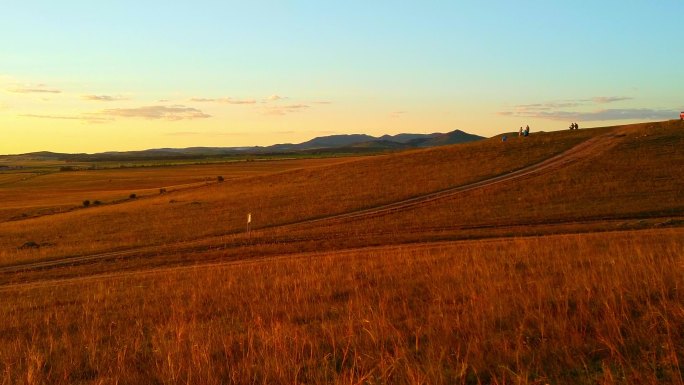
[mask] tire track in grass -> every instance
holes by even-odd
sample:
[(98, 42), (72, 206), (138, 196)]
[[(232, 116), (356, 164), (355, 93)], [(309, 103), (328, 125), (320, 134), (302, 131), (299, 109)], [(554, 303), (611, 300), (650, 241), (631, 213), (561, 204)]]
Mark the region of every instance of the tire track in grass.
[[(587, 140), (559, 154), (540, 162), (509, 173), (479, 181), (379, 206), (323, 217), (263, 228), (255, 231), (270, 229), (285, 229), (290, 227), (314, 224), (329, 223), (367, 218), (386, 215), (449, 198), (462, 193), (502, 183), (530, 177), (556, 170), (578, 161), (598, 155), (617, 144), (621, 135), (611, 132)], [(225, 235), (236, 235), (232, 233), (204, 238), (190, 241), (185, 241), (169, 244), (140, 247), (132, 249), (84, 255), (61, 257), (56, 259), (5, 266), (0, 267), (0, 274), (60, 267), (86, 263), (132, 257), (148, 253), (158, 254), (168, 248), (172, 248), (173, 252), (186, 251), (190, 252), (195, 251), (200, 244), (208, 241), (223, 244)]]

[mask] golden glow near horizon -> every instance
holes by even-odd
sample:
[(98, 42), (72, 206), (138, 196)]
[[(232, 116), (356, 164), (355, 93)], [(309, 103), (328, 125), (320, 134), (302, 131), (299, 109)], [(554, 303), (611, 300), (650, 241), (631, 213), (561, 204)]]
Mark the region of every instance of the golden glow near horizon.
[(4, 37), (0, 61), (0, 154), (37, 151), (84, 152), (194, 146), (247, 146), (304, 141), (321, 135), (363, 133), (377, 136), (385, 134), (447, 132), (457, 129), (488, 137), (529, 124), (533, 131), (565, 129), (574, 120), (584, 127), (676, 118), (684, 108), (680, 84), (684, 51), (672, 48), (681, 46), (679, 25), (658, 21), (684, 12), (684, 2), (672, 0), (627, 4), (613, 0), (593, 4), (591, 13), (576, 3), (528, 4), (524, 7), (504, 1), (485, 7), (476, 3), (444, 2), (427, 7), (423, 3), (390, 5), (363, 2), (323, 3), (303, 0), (268, 4), (200, 1), (192, 4), (119, 1), (94, 4), (78, 0), (63, 2), (39, 0), (30, 4), (14, 3), (3, 6), (0, 36)]
[[(120, 151), (167, 147), (212, 146), (247, 146), (306, 141), (317, 136), (348, 133), (364, 133), (377, 136), (405, 132), (446, 132), (458, 128), (444, 124), (443, 120), (457, 121), (455, 115), (468, 116), (446, 106), (440, 107), (415, 105), (412, 110), (352, 104), (339, 101), (308, 98), (301, 99), (273, 94), (258, 98), (171, 96), (167, 98), (143, 101), (132, 93), (112, 95), (67, 91), (44, 84), (18, 86), (4, 83), (5, 88), (0, 123), (4, 127), (13, 127), (4, 134), (5, 139), (0, 146), (0, 153), (19, 153), (46, 150), (60, 152), (87, 152)], [(472, 121), (462, 120), (463, 124), (474, 125)]]

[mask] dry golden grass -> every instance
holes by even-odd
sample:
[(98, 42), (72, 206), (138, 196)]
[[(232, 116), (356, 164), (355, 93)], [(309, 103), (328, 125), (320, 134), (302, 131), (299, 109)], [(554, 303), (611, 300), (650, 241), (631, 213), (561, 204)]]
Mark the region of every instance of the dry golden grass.
[(618, 138), (617, 144), (601, 154), (536, 177), (495, 185), (461, 194), (455, 197), (405, 210), (390, 215), (327, 225), (323, 223), (304, 227), (295, 233), (288, 231), (283, 237), (305, 234), (325, 237), (332, 233), (341, 238), (346, 234), (361, 234), (373, 238), (392, 236), (400, 239), (412, 233), (433, 230), (456, 235), (480, 228), (485, 235), (495, 227), (511, 226), (510, 235), (536, 234), (540, 225), (554, 225), (569, 222), (614, 220), (605, 228), (614, 229), (631, 225), (629, 219), (643, 220), (662, 216), (661, 223), (671, 217), (682, 219), (684, 211), (684, 124), (677, 121), (659, 125), (644, 124), (619, 129), (626, 136)]
[[(46, 174), (23, 182), (8, 178), (0, 193), (33, 194), (26, 206), (54, 208), (81, 193), (150, 188), (150, 198), (0, 224), (0, 266), (131, 248), (132, 253), (49, 268), (14, 272), (0, 268), (0, 384), (258, 384), (682, 384), (684, 352), (684, 229), (680, 228), (684, 214), (684, 125), (678, 121), (622, 127), (540, 134), (503, 143), (498, 140), (360, 159), (305, 161), (299, 163), (215, 165)], [(623, 135), (588, 159), (521, 179), (504, 182), (381, 216), (307, 223), (299, 221), (377, 206), (503, 174), (549, 158), (585, 140), (610, 132)], [(206, 176), (225, 175), (227, 182), (158, 195), (163, 180), (176, 186)], [(650, 227), (666, 220), (668, 229), (604, 232), (609, 229)], [(256, 231), (244, 235), (245, 213), (252, 212)], [(16, 249), (29, 240), (42, 245), (37, 249)], [(537, 238), (512, 236), (561, 233)], [(107, 187), (111, 178), (120, 189)], [(452, 241), (472, 237), (488, 240)]]
[(0, 175), (0, 221), (61, 212), (80, 207), (84, 200), (98, 200), (104, 203), (126, 199), (133, 192), (139, 197), (159, 195), (159, 188), (165, 188), (168, 192), (215, 182), (218, 175), (223, 176), (226, 181), (252, 176), (270, 174), (289, 170), (337, 164), (349, 160), (345, 158), (325, 158), (323, 159), (304, 159), (290, 160), (237, 162), (170, 166), (102, 169), (60, 172), (54, 166), (49, 172), (37, 173), (28, 173), (24, 170), (6, 171)]
[[(524, 140), (512, 140), (506, 143), (493, 139), (488, 141), (374, 157), (322, 167), (304, 168), (267, 175), (237, 179), (195, 190), (179, 192), (115, 206), (97, 207), (51, 216), (0, 224), (0, 263), (25, 259), (35, 259), (68, 254), (98, 252), (121, 248), (166, 243), (244, 230), (246, 213), (253, 212), (254, 227), (272, 226), (374, 206), (480, 180), (533, 164), (565, 150), (606, 130), (586, 130), (579, 132), (565, 132), (535, 135)], [(47, 245), (39, 250), (16, 250), (27, 241)]]
[(295, 384), (376, 383), (399, 384), (682, 384), (684, 301), (681, 290), (684, 284), (684, 232), (680, 229), (466, 242), (402, 248), (383, 248), (200, 267), (189, 267), (70, 280), (57, 283), (11, 286), (0, 289), (0, 384), (187, 384)]

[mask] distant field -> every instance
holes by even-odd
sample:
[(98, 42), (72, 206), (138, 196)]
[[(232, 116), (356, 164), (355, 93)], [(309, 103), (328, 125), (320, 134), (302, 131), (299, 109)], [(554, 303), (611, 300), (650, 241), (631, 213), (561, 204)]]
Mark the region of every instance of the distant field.
[[(684, 177), (684, 122), (670, 121), (513, 137), (377, 156), (71, 171), (5, 170), (0, 175), (0, 384), (247, 384), (684, 384)], [(84, 199), (103, 201), (99, 206), (82, 207)], [(251, 213), (252, 222), (247, 232), (247, 213)]]
[(279, 172), (295, 169), (335, 164), (346, 161), (346, 158), (322, 158), (320, 159), (259, 161), (150, 167), (117, 168), (59, 172), (57, 167), (41, 174), (29, 173), (23, 170), (6, 171), (0, 175), (0, 221), (65, 211), (81, 205), (84, 200), (98, 200), (104, 203), (125, 199), (132, 193), (141, 196), (158, 195), (161, 187), (169, 191), (216, 182), (218, 176), (223, 176), (227, 182), (233, 179)]
[[(0, 262), (15, 258), (25, 258), (27, 253), (38, 257), (71, 253), (104, 251), (116, 248), (166, 243), (244, 230), (246, 213), (253, 212), (254, 228), (293, 222), (387, 203), (491, 177), (535, 163), (559, 153), (603, 131), (597, 129), (584, 131), (541, 134), (522, 140), (503, 143), (496, 139), (486, 141), (363, 159), (302, 160), (299, 169), (272, 174), (248, 177), (239, 181), (211, 185), (204, 188), (159, 196), (157, 189), (149, 192), (157, 197), (114, 206), (95, 207), (59, 215), (0, 224), (0, 255)], [(29, 241), (50, 245), (46, 249), (17, 252), (16, 248)], [(339, 162), (322, 167), (306, 168), (312, 162)], [(86, 183), (102, 183), (103, 178), (95, 179), (96, 174), (87, 174)], [(36, 191), (37, 197), (46, 192), (44, 181)], [(123, 198), (129, 195), (121, 190), (116, 197)], [(234, 172), (240, 172), (241, 165), (235, 165)], [(84, 245), (83, 238), (95, 241)], [(169, 168), (166, 172), (173, 173), (176, 168)], [(124, 170), (122, 176), (134, 170)]]

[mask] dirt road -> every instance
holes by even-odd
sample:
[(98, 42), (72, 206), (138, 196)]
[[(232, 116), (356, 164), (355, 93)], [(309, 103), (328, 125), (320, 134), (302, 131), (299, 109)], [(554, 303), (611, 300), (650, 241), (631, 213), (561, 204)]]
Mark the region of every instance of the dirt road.
[[(385, 215), (448, 198), (465, 192), (490, 186), (497, 184), (531, 177), (556, 170), (578, 161), (595, 157), (618, 143), (622, 135), (612, 132), (589, 139), (577, 145), (566, 151), (543, 161), (515, 171), (484, 180), (383, 205), (320, 218), (311, 219), (266, 228), (272, 230), (304, 225), (354, 220), (365, 218)], [(0, 267), (0, 274), (24, 271), (45, 269), (97, 261), (125, 258), (152, 253), (156, 254), (163, 253), (166, 248), (177, 252), (181, 251), (194, 252), (201, 245), (200, 249), (206, 249), (208, 243), (224, 244), (224, 236), (214, 236), (208, 238), (163, 245), (155, 245), (131, 249), (86, 255), (70, 256), (35, 262), (30, 262)]]

